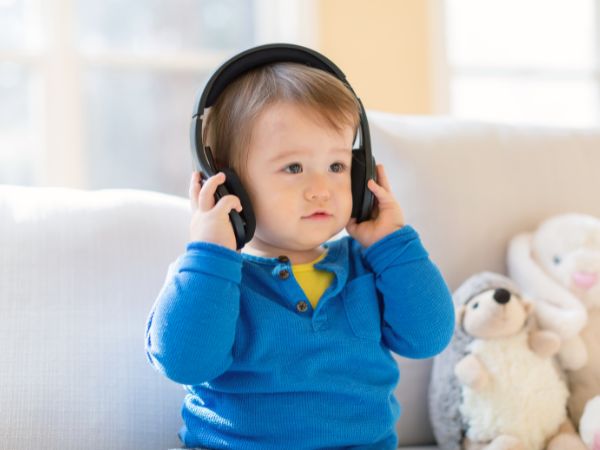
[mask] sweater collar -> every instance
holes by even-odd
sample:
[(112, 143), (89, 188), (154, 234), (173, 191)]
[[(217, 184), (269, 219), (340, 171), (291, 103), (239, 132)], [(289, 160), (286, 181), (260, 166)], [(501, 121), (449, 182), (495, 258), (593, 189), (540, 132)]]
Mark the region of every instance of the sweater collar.
[[(349, 237), (343, 237), (333, 241), (325, 242), (323, 245), (327, 250), (326, 256), (313, 266), (317, 269), (333, 272), (336, 276), (335, 278), (337, 282), (333, 289), (335, 295), (345, 284), (348, 276), (349, 264), (348, 246), (350, 246)], [(271, 270), (276, 266), (284, 264), (280, 261), (279, 257), (264, 257), (242, 253), (242, 258), (246, 261), (266, 266)], [(285, 264), (291, 267), (291, 263), (287, 262)]]

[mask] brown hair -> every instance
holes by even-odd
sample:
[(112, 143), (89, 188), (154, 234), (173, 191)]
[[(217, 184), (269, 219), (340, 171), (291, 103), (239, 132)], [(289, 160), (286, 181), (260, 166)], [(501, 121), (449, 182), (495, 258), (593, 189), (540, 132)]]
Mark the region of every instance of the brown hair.
[(342, 130), (344, 125), (350, 125), (355, 133), (360, 121), (359, 112), (360, 106), (355, 96), (343, 82), (327, 72), (297, 63), (284, 62), (266, 65), (247, 72), (228, 85), (211, 108), (204, 122), (203, 142), (211, 147), (217, 168), (230, 167), (244, 180), (247, 160), (247, 149), (251, 141), (254, 123), (259, 115), (266, 107), (279, 101), (291, 101), (315, 111), (318, 117), (322, 119), (338, 132)]

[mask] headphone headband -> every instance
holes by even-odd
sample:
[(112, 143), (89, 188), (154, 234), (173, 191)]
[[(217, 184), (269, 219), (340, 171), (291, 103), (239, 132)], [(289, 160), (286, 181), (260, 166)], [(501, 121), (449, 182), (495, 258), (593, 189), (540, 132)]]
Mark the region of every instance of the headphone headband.
[(246, 72), (255, 68), (272, 63), (281, 62), (296, 62), (325, 71), (341, 80), (354, 95), (353, 89), (347, 81), (344, 73), (330, 60), (324, 56), (308, 48), (292, 44), (279, 44), (268, 44), (248, 49), (234, 56), (225, 62), (209, 79), (200, 95), (196, 99), (194, 107), (193, 116), (201, 116), (204, 109), (212, 106), (223, 91), (234, 79)]
[[(209, 176), (214, 175), (214, 162), (210, 153), (206, 151), (202, 133), (204, 116), (204, 109), (213, 106), (219, 96), (223, 91), (234, 79), (252, 69), (268, 64), (279, 62), (296, 62), (328, 72), (342, 82), (355, 97), (359, 105), (360, 123), (356, 133), (360, 132), (361, 146), (368, 154), (365, 162), (368, 174), (373, 174), (375, 169), (370, 159), (371, 153), (370, 136), (367, 117), (361, 100), (355, 93), (341, 69), (325, 56), (309, 48), (294, 44), (284, 43), (273, 43), (250, 48), (230, 58), (217, 69), (196, 96), (192, 116), (192, 126), (190, 130), (190, 136), (195, 164), (197, 170), (204, 169)], [(357, 138), (355, 134), (353, 141)]]

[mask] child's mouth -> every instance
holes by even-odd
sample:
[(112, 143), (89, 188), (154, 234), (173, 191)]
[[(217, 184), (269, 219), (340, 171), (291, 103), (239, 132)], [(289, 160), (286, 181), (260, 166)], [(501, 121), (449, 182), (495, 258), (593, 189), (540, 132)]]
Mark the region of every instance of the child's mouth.
[(313, 219), (318, 220), (327, 219), (331, 217), (331, 215), (327, 213), (315, 213), (313, 214), (304, 218), (309, 219)]

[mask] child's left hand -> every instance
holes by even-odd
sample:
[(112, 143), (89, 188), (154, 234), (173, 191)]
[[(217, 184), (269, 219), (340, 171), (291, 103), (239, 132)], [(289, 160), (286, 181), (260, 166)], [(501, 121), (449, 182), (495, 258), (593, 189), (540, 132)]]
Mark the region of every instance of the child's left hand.
[(356, 224), (356, 218), (351, 218), (346, 226), (347, 233), (358, 241), (364, 248), (368, 247), (382, 238), (404, 226), (404, 217), (403, 212), (393, 193), (382, 164), (377, 164), (376, 168), (379, 184), (373, 180), (369, 180), (368, 187), (375, 196), (375, 203), (372, 214), (370, 219)]

